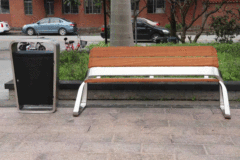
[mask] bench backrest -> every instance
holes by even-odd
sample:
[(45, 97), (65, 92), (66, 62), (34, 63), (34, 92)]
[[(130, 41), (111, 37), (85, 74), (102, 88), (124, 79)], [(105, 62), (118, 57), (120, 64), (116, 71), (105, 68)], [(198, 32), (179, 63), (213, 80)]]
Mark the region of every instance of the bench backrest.
[(218, 63), (217, 52), (215, 48), (211, 46), (185, 46), (183, 47), (176, 46), (172, 47), (109, 47), (93, 48), (90, 53), (89, 63), (88, 68), (95, 67), (136, 67), (157, 66), (209, 66), (218, 67), (219, 65)]

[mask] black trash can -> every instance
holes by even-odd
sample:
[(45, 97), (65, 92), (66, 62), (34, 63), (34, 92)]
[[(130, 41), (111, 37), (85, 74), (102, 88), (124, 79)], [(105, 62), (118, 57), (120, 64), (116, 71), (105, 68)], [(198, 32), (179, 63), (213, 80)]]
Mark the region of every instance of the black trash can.
[(52, 105), (53, 103), (53, 55), (54, 55), (53, 51), (21, 51), (17, 52), (13, 52), (13, 59), (15, 75), (17, 90), (19, 104), (20, 106), (25, 105)]
[[(29, 39), (25, 40), (13, 41), (10, 45), (13, 74), (14, 78), (13, 76), (15, 90), (15, 94), (17, 105), (19, 111), (25, 113), (52, 113), (56, 111), (57, 100), (58, 68), (58, 57), (60, 50), (59, 44), (54, 41), (47, 39)], [(53, 50), (48, 51), (38, 50), (33, 50), (19, 51), (17, 46), (19, 42), (43, 42), (53, 44)]]

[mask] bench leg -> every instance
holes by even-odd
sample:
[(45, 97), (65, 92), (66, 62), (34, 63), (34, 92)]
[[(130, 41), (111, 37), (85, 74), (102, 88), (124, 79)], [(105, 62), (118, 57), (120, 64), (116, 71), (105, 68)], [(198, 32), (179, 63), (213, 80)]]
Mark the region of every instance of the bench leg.
[(220, 107), (223, 113), (223, 114), (226, 119), (230, 119), (231, 118), (230, 114), (230, 110), (228, 96), (227, 90), (224, 84), (224, 82), (223, 84), (220, 80), (219, 82), (219, 86), (220, 98)]
[(87, 83), (83, 82), (80, 86), (78, 91), (76, 100), (73, 112), (73, 116), (77, 116), (80, 115), (81, 111), (82, 112), (86, 105), (87, 97)]

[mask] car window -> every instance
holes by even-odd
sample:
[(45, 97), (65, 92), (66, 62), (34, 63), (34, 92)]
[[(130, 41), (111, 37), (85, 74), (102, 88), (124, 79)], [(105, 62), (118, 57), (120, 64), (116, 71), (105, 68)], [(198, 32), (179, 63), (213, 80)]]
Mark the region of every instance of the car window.
[(60, 19), (58, 18), (51, 18), (50, 21), (50, 23), (60, 23)]
[(72, 22), (64, 18), (60, 18), (63, 20), (68, 22)]
[(139, 23), (138, 21), (137, 26), (138, 27), (145, 27), (147, 26), (143, 23)]
[(49, 18), (46, 18), (39, 21), (40, 24), (49, 23)]

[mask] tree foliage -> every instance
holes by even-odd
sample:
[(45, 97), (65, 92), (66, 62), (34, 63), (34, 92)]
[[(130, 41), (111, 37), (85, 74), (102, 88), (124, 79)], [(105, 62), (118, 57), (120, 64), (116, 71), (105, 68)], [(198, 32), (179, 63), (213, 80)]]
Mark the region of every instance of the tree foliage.
[(240, 7), (238, 10), (238, 14), (234, 13), (231, 8), (231, 10), (225, 10), (225, 14), (222, 16), (213, 17), (215, 16), (210, 17), (212, 18), (211, 26), (214, 30), (216, 35), (217, 35), (216, 42), (220, 37), (220, 42), (230, 43), (234, 42), (232, 40), (232, 38), (234, 38), (233, 34), (235, 33), (238, 34), (240, 28), (240, 24), (238, 23), (236, 23), (240, 21)]
[[(181, 38), (179, 38), (182, 43), (185, 43), (186, 35), (187, 30), (201, 17), (204, 16), (204, 20), (202, 22), (202, 26), (201, 24), (200, 30), (195, 37), (194, 42), (197, 42), (198, 39), (202, 33), (204, 29), (204, 27), (209, 16), (219, 11), (220, 8), (227, 2), (226, 0), (222, 0), (222, 2), (218, 5), (216, 6), (214, 10), (210, 10), (210, 4), (211, 4), (209, 0), (183, 0), (185, 1), (179, 0), (168, 0), (172, 9), (171, 14), (169, 19), (171, 26), (171, 28), (176, 28), (176, 23), (172, 23), (175, 21), (179, 21), (177, 22), (180, 23), (182, 27), (181, 34)], [(197, 14), (196, 12), (198, 7), (200, 3), (202, 3), (203, 9)], [(176, 29), (171, 29), (175, 32), (176, 32)], [(188, 22), (187, 19), (190, 19)]]

